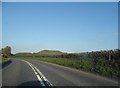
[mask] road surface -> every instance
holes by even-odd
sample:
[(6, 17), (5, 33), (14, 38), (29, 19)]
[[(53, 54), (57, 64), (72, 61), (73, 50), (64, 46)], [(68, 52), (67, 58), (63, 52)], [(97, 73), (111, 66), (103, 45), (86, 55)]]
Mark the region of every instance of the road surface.
[(36, 61), (38, 60), (24, 59), (25, 60), (17, 59), (11, 59), (12, 61), (11, 63), (2, 69), (3, 75), (2, 73), (3, 80), (2, 85), (5, 86), (38, 86), (71, 86), (116, 86), (118, 85), (117, 81), (115, 81), (105, 78), (99, 76), (84, 72), (80, 71), (70, 68), (58, 65), (52, 64), (46, 62)]

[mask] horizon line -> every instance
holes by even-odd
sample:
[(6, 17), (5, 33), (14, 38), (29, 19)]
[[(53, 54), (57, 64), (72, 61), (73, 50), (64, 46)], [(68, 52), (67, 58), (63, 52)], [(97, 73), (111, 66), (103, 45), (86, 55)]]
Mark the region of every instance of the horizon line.
[(39, 51), (34, 52), (26, 51), (22, 51), (14, 53), (11, 54), (24, 53), (37, 53), (45, 50), (54, 51), (59, 51), (63, 53), (80, 53), (93, 52), (106, 51), (115, 50), (119, 50), (117, 48), (115, 49), (107, 49), (95, 50), (85, 51), (75, 52), (71, 52), (59, 50), (55, 49), (57, 50), (53, 49), (43, 49)]

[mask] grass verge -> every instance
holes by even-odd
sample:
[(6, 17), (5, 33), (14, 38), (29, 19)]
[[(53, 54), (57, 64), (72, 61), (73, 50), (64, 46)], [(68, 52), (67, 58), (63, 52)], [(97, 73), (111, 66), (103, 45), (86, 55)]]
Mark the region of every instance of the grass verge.
[(91, 61), (85, 60), (84, 59), (80, 60), (73, 59), (59, 58), (33, 58), (34, 60), (38, 60), (52, 63), (61, 65), (74, 68), (79, 69), (83, 68), (85, 70), (90, 70), (91, 69), (93, 64), (92, 65)]

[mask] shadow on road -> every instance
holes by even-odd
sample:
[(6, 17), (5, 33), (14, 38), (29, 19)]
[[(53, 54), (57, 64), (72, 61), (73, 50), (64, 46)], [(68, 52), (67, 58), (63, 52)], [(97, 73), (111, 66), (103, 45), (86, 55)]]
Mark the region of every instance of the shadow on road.
[(7, 66), (13, 61), (9, 60), (3, 63), (2, 64), (1, 66), (0, 64), (0, 70), (2, 67), (2, 69)]
[(29, 82), (25, 82), (23, 83), (18, 85), (16, 88), (54, 88), (51, 86), (42, 86), (40, 83), (40, 81), (27, 81)]

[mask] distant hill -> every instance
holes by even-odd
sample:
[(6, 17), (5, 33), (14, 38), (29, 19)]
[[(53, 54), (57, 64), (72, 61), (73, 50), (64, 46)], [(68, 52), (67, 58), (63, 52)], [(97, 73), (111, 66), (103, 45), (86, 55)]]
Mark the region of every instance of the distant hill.
[(16, 53), (15, 56), (56, 56), (68, 54), (60, 51), (54, 50), (43, 50), (41, 51), (40, 51), (36, 53), (24, 52)]
[(60, 51), (54, 50), (43, 50), (37, 53), (36, 54), (36, 55), (45, 56), (55, 56), (64, 54), (68, 54)]
[(16, 53), (15, 56), (33, 56), (33, 54), (28, 52), (23, 52), (19, 53)]

